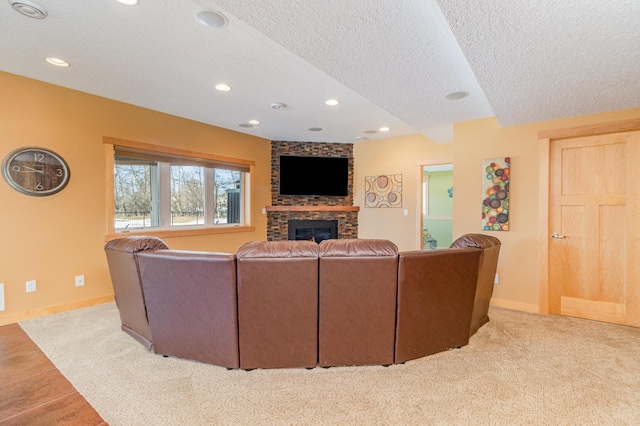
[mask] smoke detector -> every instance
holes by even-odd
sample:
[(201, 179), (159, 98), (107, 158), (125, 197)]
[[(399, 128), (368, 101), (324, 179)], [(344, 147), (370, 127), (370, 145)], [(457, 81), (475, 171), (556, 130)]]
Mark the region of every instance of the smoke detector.
[(21, 14), (28, 17), (36, 19), (44, 19), (47, 15), (47, 11), (43, 8), (32, 2), (28, 0), (8, 0), (12, 8)]
[(272, 109), (283, 109), (287, 107), (287, 105), (283, 103), (277, 102), (273, 103), (270, 104), (272, 105), (270, 105)]

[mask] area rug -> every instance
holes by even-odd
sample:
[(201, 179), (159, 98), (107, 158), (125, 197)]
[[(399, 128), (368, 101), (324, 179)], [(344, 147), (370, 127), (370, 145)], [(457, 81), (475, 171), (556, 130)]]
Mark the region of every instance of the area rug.
[(148, 351), (121, 330), (117, 309), (114, 302), (21, 322), (21, 326), (78, 390), (111, 426), (160, 425), (471, 425), (640, 425), (640, 329), (566, 317), (537, 315), (495, 308), (490, 311), (491, 321), (477, 332), (466, 347), (391, 366), (317, 368), (313, 369), (233, 370), (192, 361), (163, 357)]

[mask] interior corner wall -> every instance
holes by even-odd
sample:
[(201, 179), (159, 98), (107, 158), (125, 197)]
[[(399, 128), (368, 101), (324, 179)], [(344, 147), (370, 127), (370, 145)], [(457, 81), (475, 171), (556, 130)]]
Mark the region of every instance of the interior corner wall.
[[(355, 190), (354, 204), (360, 206), (359, 219), (359, 238), (387, 239), (395, 243), (400, 250), (415, 250), (420, 249), (422, 218), (419, 204), (422, 178), (422, 165), (428, 164), (451, 163), (453, 158), (453, 144), (438, 144), (422, 135), (410, 135), (401, 137), (357, 142), (354, 145), (355, 173), (354, 192)], [(398, 208), (373, 208), (365, 207), (365, 178), (370, 176), (391, 175), (402, 174), (402, 206)]]
[[(481, 233), (494, 236), (501, 240), (502, 244), (498, 266), (499, 282), (495, 287), (492, 301), (493, 305), (533, 312), (539, 312), (540, 272), (540, 255), (539, 251), (540, 227), (540, 184), (538, 131), (556, 129), (636, 118), (640, 118), (640, 108), (625, 110), (502, 128), (495, 117), (458, 123), (454, 127), (453, 157), (454, 161), (454, 236), (466, 233)], [(482, 193), (482, 162), (484, 158), (511, 157), (509, 208), (509, 231), (482, 231), (481, 223)]]
[[(70, 166), (71, 176), (69, 184), (62, 192), (46, 197), (30, 197), (13, 190), (4, 180), (0, 180), (0, 282), (5, 284), (5, 311), (0, 312), (0, 325), (31, 317), (82, 306), (88, 301), (108, 299), (113, 293), (104, 251), (106, 228), (106, 156), (102, 137), (106, 136), (255, 161), (252, 215), (255, 231), (186, 237), (164, 238), (170, 248), (234, 252), (241, 242), (266, 239), (266, 217), (262, 212), (263, 207), (270, 204), (270, 141), (244, 134), (118, 102), (7, 73), (0, 72), (0, 159), (18, 147), (35, 145), (51, 149), (64, 157)], [(25, 285), (26, 280), (36, 280), (38, 291), (26, 294)], [(85, 275), (85, 287), (75, 287), (75, 275)]]

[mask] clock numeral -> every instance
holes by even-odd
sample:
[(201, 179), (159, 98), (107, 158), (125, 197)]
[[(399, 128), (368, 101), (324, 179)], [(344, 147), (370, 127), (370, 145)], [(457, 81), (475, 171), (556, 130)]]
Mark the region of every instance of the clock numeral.
[(41, 162), (44, 160), (44, 154), (40, 153), (34, 153), (34, 161)]
[(16, 172), (20, 172), (20, 166), (15, 165), (13, 166), (12, 167), (12, 171)]
[(44, 189), (44, 188), (41, 183), (38, 183), (35, 188), (36, 190), (41, 191)]
[(56, 170), (56, 176), (58, 177), (62, 177), (63, 175), (63, 170), (59, 168), (57, 169)]

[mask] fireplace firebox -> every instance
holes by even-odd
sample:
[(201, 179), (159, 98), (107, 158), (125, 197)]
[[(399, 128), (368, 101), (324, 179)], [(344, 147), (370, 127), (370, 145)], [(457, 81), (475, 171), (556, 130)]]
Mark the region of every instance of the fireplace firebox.
[(338, 238), (338, 220), (288, 220), (288, 240), (310, 240), (319, 243), (323, 240), (328, 239), (334, 239)]

